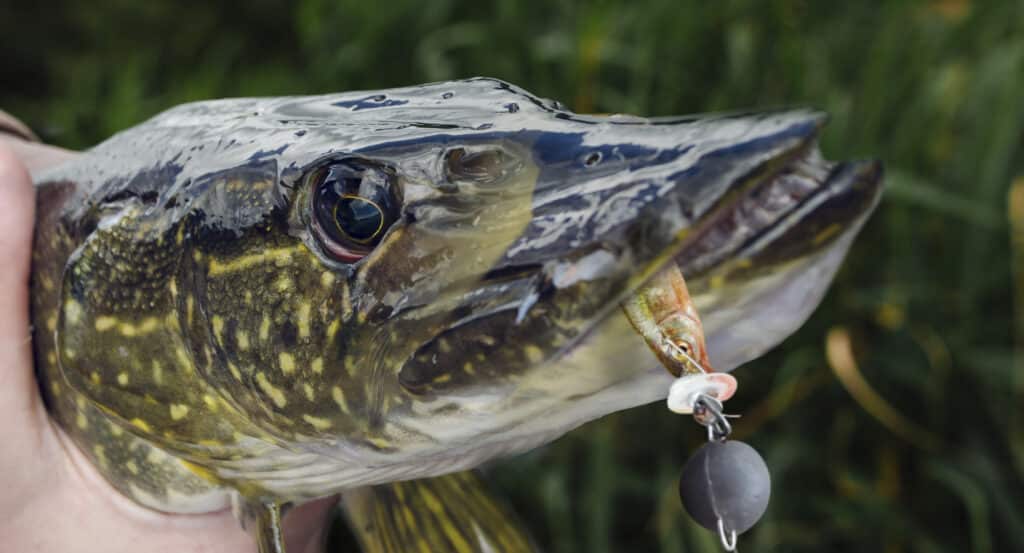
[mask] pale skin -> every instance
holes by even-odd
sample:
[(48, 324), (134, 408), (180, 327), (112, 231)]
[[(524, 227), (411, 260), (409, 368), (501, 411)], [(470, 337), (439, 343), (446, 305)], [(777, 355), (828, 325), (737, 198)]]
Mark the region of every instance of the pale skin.
[[(0, 476), (3, 485), (0, 494), (0, 540), (5, 552), (76, 553), (196, 552), (255, 553), (255, 543), (240, 527), (229, 510), (201, 515), (173, 515), (143, 509), (115, 492), (84, 459), (47, 416), (34, 378), (28, 302), (31, 245), (34, 216), (34, 193), (25, 163), (34, 163), (24, 152), (33, 145), (0, 135), (0, 261), (0, 388)], [(333, 500), (320, 500), (293, 510), (286, 519), (285, 532), (289, 553), (311, 553), (319, 550), (322, 522)]]

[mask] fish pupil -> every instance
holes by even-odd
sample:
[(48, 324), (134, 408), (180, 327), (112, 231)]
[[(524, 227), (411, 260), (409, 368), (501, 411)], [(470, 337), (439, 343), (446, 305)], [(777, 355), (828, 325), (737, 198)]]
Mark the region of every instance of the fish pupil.
[(349, 195), (340, 198), (334, 211), (334, 218), (339, 230), (356, 242), (367, 243), (377, 236), (382, 231), (384, 216), (381, 208), (373, 202), (363, 197)]

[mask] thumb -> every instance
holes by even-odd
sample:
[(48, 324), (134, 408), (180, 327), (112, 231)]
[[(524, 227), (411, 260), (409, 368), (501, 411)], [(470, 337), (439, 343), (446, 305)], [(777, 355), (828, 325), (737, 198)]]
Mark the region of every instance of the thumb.
[(0, 141), (0, 426), (19, 421), (15, 424), (23, 425), (39, 418), (39, 396), (36, 386), (33, 371), (31, 336), (28, 307), (30, 264), (34, 217), (34, 189), (26, 169), (12, 151)]

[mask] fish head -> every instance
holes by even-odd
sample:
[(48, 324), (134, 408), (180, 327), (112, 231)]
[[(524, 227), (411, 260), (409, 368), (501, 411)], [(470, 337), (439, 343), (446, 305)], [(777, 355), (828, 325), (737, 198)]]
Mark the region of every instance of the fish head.
[[(881, 172), (876, 162), (829, 163), (819, 155), (816, 142), (826, 118), (810, 110), (662, 118), (580, 115), (497, 79), (474, 79), (405, 88), (318, 96), (213, 101), (179, 107), (96, 148), (89, 160), (110, 153), (129, 175), (143, 172), (124, 151), (166, 139), (168, 187), (152, 191), (129, 189), (118, 179), (117, 197), (156, 198), (154, 207), (136, 206), (140, 232), (162, 231), (183, 250), (169, 289), (174, 348), (136, 340), (102, 350), (147, 353), (191, 366), (179, 387), (225, 407), (216, 417), (188, 417), (195, 428), (160, 443), (176, 447), (215, 426), (233, 441), (239, 435), (374, 466), (460, 457), (464, 466), (538, 445), (598, 416), (665, 397), (673, 374), (712, 368), (727, 371), (763, 353), (794, 331), (817, 305), (857, 231), (878, 201)], [(137, 415), (98, 383), (90, 396), (128, 420)], [(646, 310), (631, 321), (624, 310), (640, 298)], [(681, 347), (695, 363), (688, 365), (675, 354)], [(197, 398), (190, 413), (206, 412)], [(646, 334), (636, 321), (654, 324)]]
[[(817, 141), (826, 117), (809, 110), (665, 118), (580, 115), (501, 81), (480, 79), (317, 100), (281, 109), (319, 116), (341, 106), (346, 118), (301, 148), (316, 152), (354, 121), (378, 129), (310, 162), (293, 163), (292, 228), (323, 266), (332, 269), (344, 285), (321, 292), (345, 297), (338, 338), (309, 346), (325, 365), (317, 388), (342, 390), (349, 412), (339, 413), (335, 404), (297, 401), (319, 419), (355, 418), (398, 451), (436, 451), (471, 442), (554, 435), (606, 413), (664, 397), (669, 386), (663, 345), (652, 344), (627, 321), (621, 306), (670, 267), (684, 275), (691, 296), (665, 324), (704, 366), (727, 371), (775, 346), (803, 322), (820, 300), (853, 237), (878, 200), (881, 172), (877, 162), (829, 163), (818, 154)], [(281, 384), (299, 393), (299, 382)], [(693, 307), (703, 314), (703, 332)]]

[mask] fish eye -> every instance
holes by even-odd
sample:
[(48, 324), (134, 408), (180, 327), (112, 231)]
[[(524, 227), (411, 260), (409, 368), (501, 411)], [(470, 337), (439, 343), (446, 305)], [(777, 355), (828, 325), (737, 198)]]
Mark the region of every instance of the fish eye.
[(516, 157), (499, 148), (485, 149), (470, 149), (458, 147), (448, 150), (445, 155), (446, 178), (450, 182), (468, 181), (483, 184), (491, 184), (503, 181), (510, 175), (516, 172), (521, 168), (521, 164)]
[(312, 220), (314, 232), (322, 245), (333, 257), (344, 262), (354, 262), (366, 256), (381, 240), (395, 219), (395, 202), (391, 192), (393, 175), (384, 168), (355, 161), (334, 163), (319, 169), (311, 175), (313, 214)]

